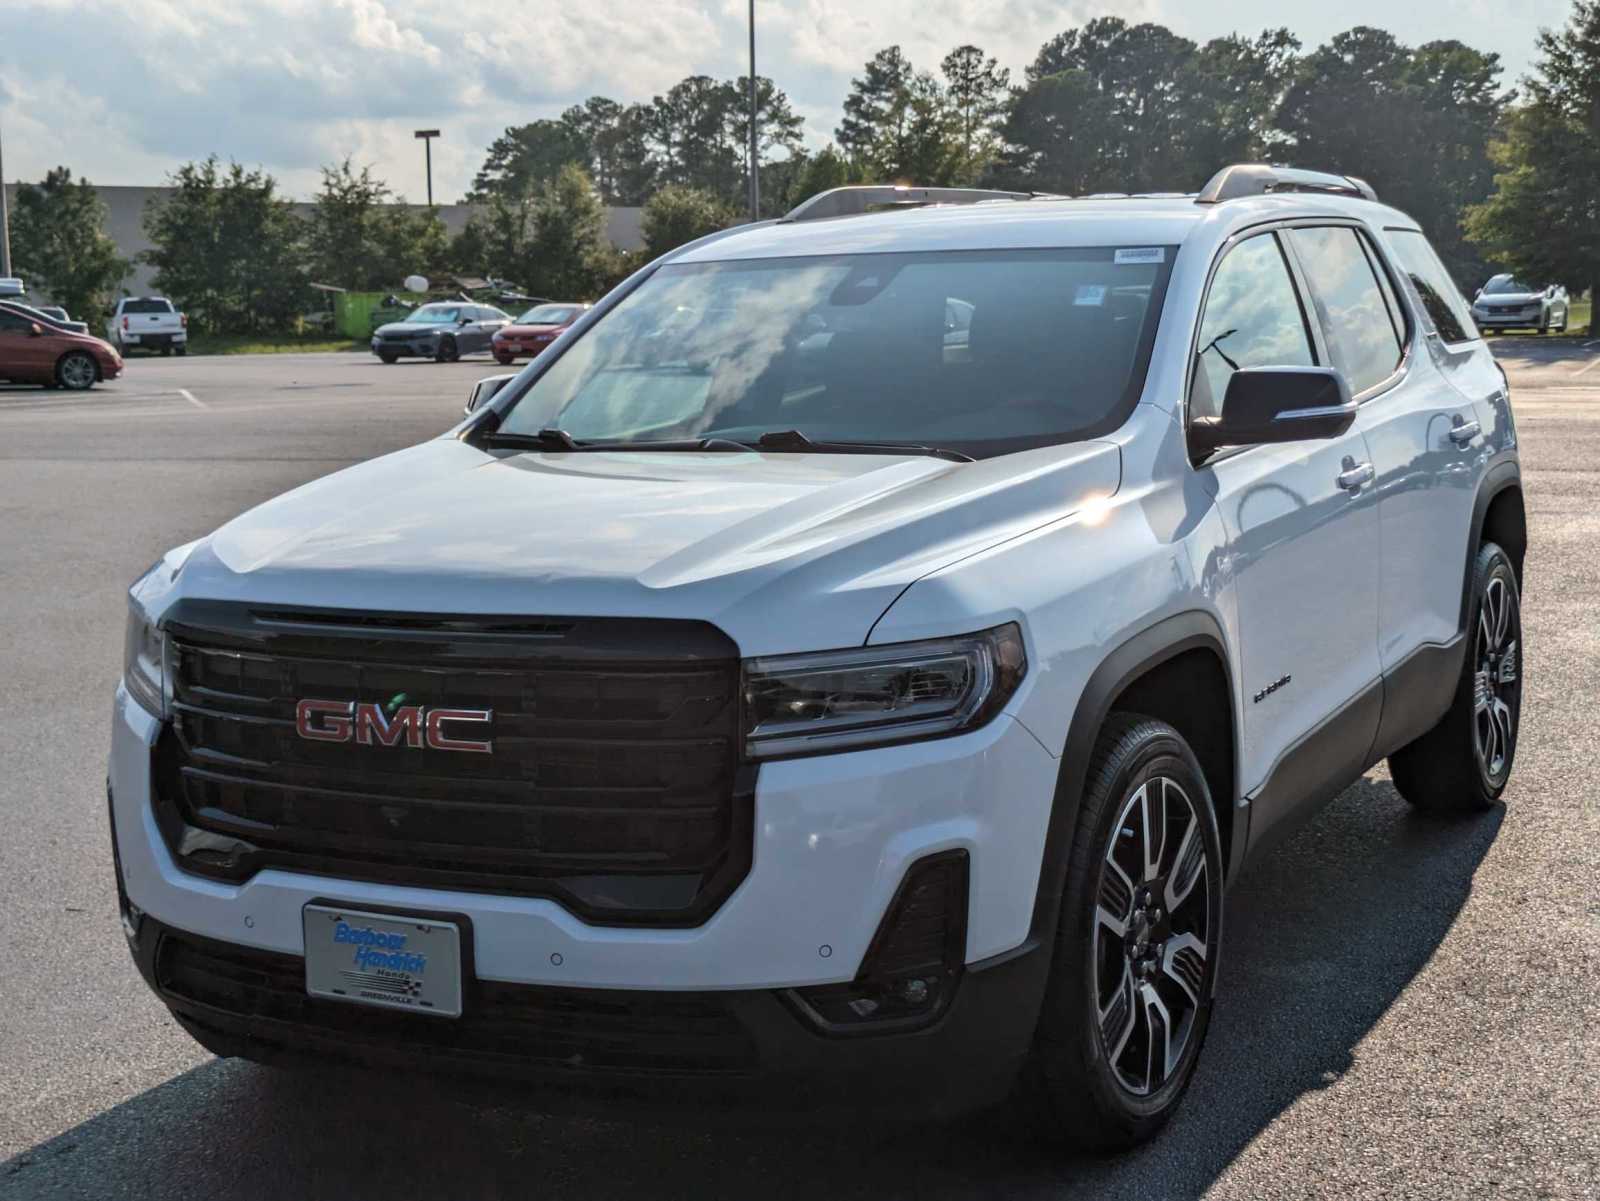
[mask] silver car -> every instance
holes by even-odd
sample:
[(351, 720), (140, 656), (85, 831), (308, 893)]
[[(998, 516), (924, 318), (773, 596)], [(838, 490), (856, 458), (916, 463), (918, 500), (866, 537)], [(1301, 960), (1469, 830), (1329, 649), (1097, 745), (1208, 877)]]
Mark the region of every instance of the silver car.
[(1486, 330), (1502, 330), (1514, 328), (1534, 329), (1541, 334), (1552, 331), (1565, 332), (1568, 323), (1569, 303), (1567, 291), (1559, 285), (1551, 284), (1543, 288), (1534, 287), (1510, 274), (1500, 274), (1491, 278), (1476, 295), (1472, 307), (1472, 315), (1479, 327)]

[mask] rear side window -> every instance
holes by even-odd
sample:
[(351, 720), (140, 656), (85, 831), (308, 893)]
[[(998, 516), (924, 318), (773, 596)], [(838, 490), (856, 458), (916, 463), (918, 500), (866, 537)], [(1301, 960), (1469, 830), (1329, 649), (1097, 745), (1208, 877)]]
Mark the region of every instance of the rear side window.
[(1324, 331), (1333, 365), (1346, 376), (1352, 394), (1360, 395), (1390, 377), (1401, 363), (1402, 345), (1394, 320), (1357, 231), (1349, 226), (1294, 228), (1288, 234), (1301, 262)]
[(122, 309), (123, 314), (166, 314), (172, 312), (172, 307), (169, 301), (162, 299), (140, 299), (124, 301)]
[(1476, 340), (1481, 336), (1470, 313), (1470, 307), (1423, 234), (1418, 231), (1390, 229), (1387, 234), (1400, 268), (1405, 271), (1437, 332), (1447, 344)]
[(32, 322), (24, 316), (5, 309), (0, 309), (0, 332), (14, 333), (30, 331)]
[(1190, 401), (1191, 417), (1218, 416), (1231, 374), (1243, 367), (1314, 366), (1311, 346), (1302, 309), (1276, 236), (1269, 233), (1249, 238), (1230, 249), (1216, 270), (1209, 290), (1196, 352), (1198, 361), (1193, 380)]

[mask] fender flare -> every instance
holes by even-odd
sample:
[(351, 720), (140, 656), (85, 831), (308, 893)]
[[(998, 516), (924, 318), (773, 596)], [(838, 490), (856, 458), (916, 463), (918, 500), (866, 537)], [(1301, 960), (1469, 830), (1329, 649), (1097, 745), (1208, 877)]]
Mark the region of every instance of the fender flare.
[[(1463, 571), (1458, 627), (1463, 632), (1467, 631), (1472, 595), (1474, 566), (1481, 541), (1488, 508), (1495, 498), (1509, 489), (1521, 487), (1520, 465), (1516, 458), (1498, 458), (1486, 471), (1475, 497)], [(1521, 565), (1518, 564), (1518, 583), (1521, 584)]]
[[(1066, 869), (1075, 834), (1088, 767), (1096, 740), (1117, 696), (1140, 675), (1192, 649), (1207, 649), (1216, 654), (1223, 668), (1230, 702), (1237, 698), (1222, 629), (1216, 618), (1204, 610), (1189, 610), (1168, 617), (1130, 637), (1105, 656), (1084, 687), (1073, 714), (1061, 758), (1051, 814), (1047, 830), (1033, 915), (1026, 947), (1048, 945), (1054, 936), (1066, 882)], [(1248, 809), (1241, 809), (1233, 797), (1235, 859), (1245, 842), (1237, 823), (1248, 820)], [(1235, 725), (1235, 779), (1240, 741), (1234, 714), (1229, 713), (1230, 724)]]

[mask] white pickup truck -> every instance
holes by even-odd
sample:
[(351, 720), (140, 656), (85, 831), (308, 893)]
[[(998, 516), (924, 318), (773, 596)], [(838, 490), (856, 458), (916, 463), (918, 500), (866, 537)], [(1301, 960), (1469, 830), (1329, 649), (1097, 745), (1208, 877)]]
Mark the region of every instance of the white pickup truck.
[(159, 350), (162, 355), (186, 354), (187, 332), (187, 318), (168, 299), (160, 297), (127, 297), (119, 301), (107, 326), (107, 338), (123, 355), (132, 349)]

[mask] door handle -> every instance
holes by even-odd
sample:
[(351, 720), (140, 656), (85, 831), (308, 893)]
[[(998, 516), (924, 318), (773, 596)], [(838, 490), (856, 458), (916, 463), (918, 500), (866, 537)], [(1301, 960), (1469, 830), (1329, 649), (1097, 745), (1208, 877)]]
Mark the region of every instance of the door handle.
[(1346, 463), (1346, 469), (1337, 476), (1337, 484), (1342, 489), (1353, 492), (1358, 490), (1364, 485), (1371, 482), (1375, 477), (1375, 467), (1369, 462), (1353, 464), (1347, 458)]
[(1464, 447), (1480, 434), (1481, 429), (1480, 424), (1477, 420), (1463, 421), (1458, 414), (1449, 433), (1449, 437), (1456, 445)]

